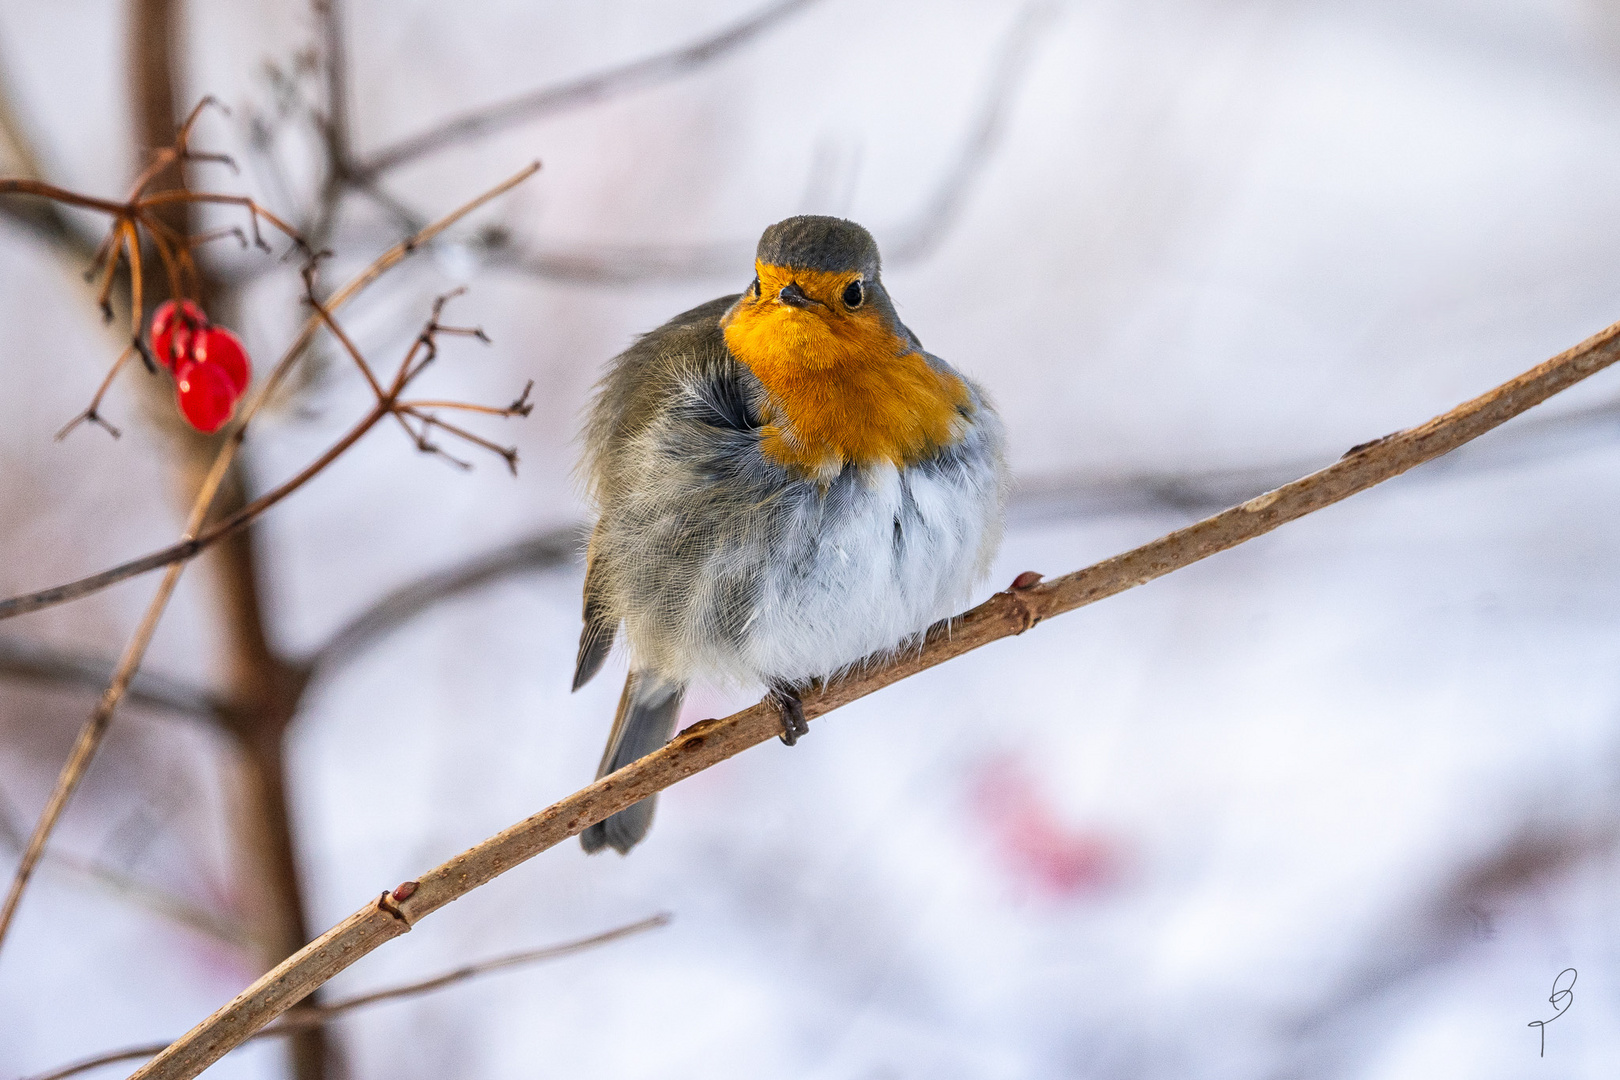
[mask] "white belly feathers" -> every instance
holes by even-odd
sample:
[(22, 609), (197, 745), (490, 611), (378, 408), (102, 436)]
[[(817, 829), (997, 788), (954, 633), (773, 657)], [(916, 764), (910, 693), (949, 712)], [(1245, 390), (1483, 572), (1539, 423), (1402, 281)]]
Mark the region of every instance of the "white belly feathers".
[(794, 682), (835, 673), (871, 653), (899, 648), (933, 623), (963, 608), (999, 542), (998, 484), (991, 470), (930, 470), (884, 465), (868, 469), (842, 492), (800, 502), (782, 530), (767, 563), (746, 628), (737, 642), (708, 642), (690, 658), (699, 677)]

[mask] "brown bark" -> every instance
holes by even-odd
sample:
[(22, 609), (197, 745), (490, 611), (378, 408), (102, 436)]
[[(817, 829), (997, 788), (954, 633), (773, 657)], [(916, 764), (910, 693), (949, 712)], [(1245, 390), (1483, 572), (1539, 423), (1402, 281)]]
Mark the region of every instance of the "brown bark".
[[(236, 756), (232, 829), (241, 897), (248, 898), (259, 962), (267, 969), (308, 941), (304, 903), (287, 796), (283, 739), (297, 706), (302, 680), (274, 651), (265, 627), (253, 533), (246, 529), (225, 539), (206, 561), (213, 584), (227, 672), (228, 727), (234, 738)], [(183, 26), (181, 0), (133, 0), (130, 8), (129, 47), (130, 94), (140, 165), (152, 152), (173, 144), (182, 115), (179, 99), (184, 90)], [(181, 492), (184, 499), (199, 488), (218, 450), (219, 440), (179, 431)], [(313, 1028), (293, 1036), (289, 1048), (296, 1080), (325, 1080), (328, 1043), (324, 1029)], [(214, 516), (229, 516), (249, 501), (240, 457), (236, 458), (214, 504)], [(230, 322), (235, 299), (211, 279), (201, 263), (197, 299), (216, 321)], [(177, 201), (154, 210), (182, 236), (192, 232), (190, 204)], [(182, 165), (177, 162), (155, 178), (156, 190), (183, 186)], [(147, 282), (165, 280), (156, 261), (148, 254)]]

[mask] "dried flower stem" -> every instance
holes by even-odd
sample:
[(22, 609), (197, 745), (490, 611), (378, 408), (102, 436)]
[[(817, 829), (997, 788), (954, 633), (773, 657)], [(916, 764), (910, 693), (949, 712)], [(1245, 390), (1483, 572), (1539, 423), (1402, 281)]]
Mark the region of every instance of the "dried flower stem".
[[(0, 945), (9, 929), (22, 896), (43, 853), (49, 837), (105, 735), (113, 713), (132, 681), (188, 559), (201, 550), (202, 526), (253, 417), (293, 367), (322, 323), (322, 315), (311, 315), (279, 363), (245, 407), (241, 419), (223, 443), (195, 499), (178, 549), (193, 549), (168, 563), (168, 570), (120, 661), (109, 687), (82, 728), (68, 761), (63, 767), (18, 866), (0, 914)], [(328, 312), (346, 303), (377, 278), (460, 219), (534, 174), (539, 168), (538, 161), (384, 253), (325, 303)], [(380, 406), (316, 463), (321, 468), (388, 412)], [(275, 501), (261, 498), (220, 524), (241, 528)], [(300, 475), (300, 484), (320, 469), (313, 466)], [(218, 525), (209, 531), (215, 541), (224, 535)]]
[[(129, 578), (194, 556), (209, 544), (242, 527), (267, 506), (245, 517), (239, 514), (230, 519), (231, 529), (222, 529), (224, 523), (209, 530), (206, 541), (190, 532), (180, 543), (122, 565), (67, 584), (0, 601), (0, 619), (14, 617), (83, 597)], [(462, 217), (531, 176), (539, 167), (537, 162), (489, 192), (391, 248), (324, 303), (329, 311), (337, 309), (382, 274)], [(249, 420), (281, 382), (321, 326), (321, 316), (312, 314), (262, 388), (246, 407), (240, 421), (224, 443), (198, 495), (211, 501), (245, 434)]]

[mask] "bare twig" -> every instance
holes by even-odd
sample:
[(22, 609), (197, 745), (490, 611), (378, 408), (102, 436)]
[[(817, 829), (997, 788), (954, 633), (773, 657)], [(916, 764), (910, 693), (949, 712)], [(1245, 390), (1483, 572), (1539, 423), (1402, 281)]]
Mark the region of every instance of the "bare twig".
[(675, 79), (737, 50), (816, 1), (812, 0), (778, 0), (717, 34), (696, 43), (554, 87), (534, 91), (511, 100), (460, 115), (378, 151), (353, 164), (351, 173), (356, 184), (373, 180), (381, 173), (428, 155), (511, 126), (570, 109), (593, 104), (611, 96)]
[[(891, 266), (926, 259), (953, 225), (960, 208), (994, 154), (1017, 92), (1031, 69), (1031, 57), (1041, 35), (1058, 10), (1049, 0), (1028, 4), (1007, 33), (985, 89), (957, 153), (932, 192), (913, 216), (879, 232)], [(724, 276), (750, 261), (754, 241), (742, 239), (692, 245), (598, 245), (568, 249), (522, 246), (502, 230), (481, 245), (489, 264), (552, 280), (612, 286)], [(326, 185), (313, 236), (323, 238), (336, 212), (336, 202), (349, 187), (377, 203), (401, 226), (413, 229), (422, 216), (378, 185), (378, 172), (406, 160), (393, 161), (392, 155), (410, 149), (410, 158), (417, 156), (417, 140), (435, 139), (447, 124), (379, 153), (363, 164), (353, 164), (346, 134), (336, 143), (330, 127), (326, 131), (333, 180)], [(606, 79), (614, 90), (622, 88), (613, 71), (533, 96), (533, 100), (564, 109), (598, 99), (571, 96), (570, 90)], [(755, 32), (812, 0), (788, 0), (758, 13), (742, 26), (756, 27)], [(337, 59), (339, 31), (331, 30), (326, 50)], [(476, 126), (456, 135), (448, 145), (486, 132)], [(441, 148), (423, 142), (422, 155)], [(530, 98), (497, 108), (515, 107)], [(718, 54), (702, 53), (705, 62)]]
[(4, 940), (23, 894), (44, 851), (48, 839), (110, 726), (113, 714), (129, 687), (176, 585), (184, 564), (178, 563), (170, 567), (121, 657), (112, 679), (97, 705), (83, 726), (42, 812), (16, 869), (0, 915), (0, 944)]
[[(4, 941), (15, 912), (50, 835), (106, 733), (114, 711), (130, 685), (189, 555), (170, 563), (157, 592), (127, 648), (100, 703), (87, 720), (59, 777), (16, 871), (0, 915), (0, 944)], [(222, 444), (194, 502), (180, 547), (194, 543), (247, 431), (249, 422), (300, 358), (321, 323), (321, 316), (311, 316), (277, 366), (246, 406), (235, 428)], [(383, 254), (327, 301), (326, 310), (335, 310), (399, 262), (460, 219), (534, 174), (540, 166), (536, 162)]]
[[(1266, 533), (1402, 473), (1458, 447), (1620, 359), (1620, 323), (1518, 377), (1422, 425), (1356, 446), (1332, 465), (1133, 550), (1047, 583), (1021, 575), (1016, 587), (929, 631), (920, 644), (888, 659), (874, 658), (849, 676), (803, 695), (804, 715), (808, 720), (995, 640), (1025, 632), (1043, 620), (1133, 588)], [(416, 883), (379, 896), (272, 970), (134, 1074), (131, 1080), (181, 1080), (192, 1077), (352, 963), (445, 905), (596, 822), (781, 732), (779, 712), (768, 699), (723, 719), (703, 721), (679, 733), (670, 743), (430, 870)]]
[(340, 176), (351, 172), (352, 145), (350, 131), (347, 46), (340, 0), (315, 0), (314, 8), (321, 25), (321, 35), (324, 44), (325, 110), (321, 125), (329, 156), (328, 168)]
[[(324, 171), (310, 226), (317, 246), (324, 244), (333, 230), (345, 191), (352, 185), (354, 172), (348, 92), (348, 57), (341, 0), (314, 0), (313, 6), (320, 27), (322, 72), (325, 84), (324, 107), (314, 118), (324, 146)], [(421, 223), (414, 221), (405, 227), (407, 232), (416, 232)]]
[[(249, 1039), (268, 1038), (291, 1034), (322, 1025), (349, 1011), (386, 1001), (412, 997), (431, 992), (495, 971), (560, 958), (599, 947), (624, 938), (668, 925), (672, 917), (667, 914), (659, 914), (632, 924), (579, 940), (558, 945), (512, 953), (456, 969), (426, 980), (315, 1006), (302, 1006), (289, 1010), (278, 1023), (256, 1031)], [(60, 1080), (105, 1065), (151, 1057), (165, 1049), (168, 1043), (157, 1043), (110, 1052), (86, 1059), (52, 1072), (35, 1076), (29, 1080)]]

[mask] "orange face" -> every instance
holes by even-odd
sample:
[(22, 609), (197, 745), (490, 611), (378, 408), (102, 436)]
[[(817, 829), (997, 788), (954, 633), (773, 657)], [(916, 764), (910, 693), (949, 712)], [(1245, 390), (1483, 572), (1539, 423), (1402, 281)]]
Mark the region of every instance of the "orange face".
[(866, 301), (861, 273), (799, 270), (756, 262), (757, 282), (728, 316), (725, 326), (727, 343), (738, 358), (753, 358), (819, 370), (846, 363), (895, 356), (910, 350), (905, 341), (894, 334), (879, 311)]
[(815, 475), (834, 473), (846, 463), (864, 465), (887, 461), (899, 466), (909, 464), (958, 437), (963, 409), (969, 408), (966, 388), (955, 375), (937, 370), (901, 336), (869, 298), (861, 273), (802, 270), (756, 263), (757, 281), (727, 315), (723, 323), (726, 342), (735, 357), (750, 368), (770, 393), (762, 445), (767, 458)]

